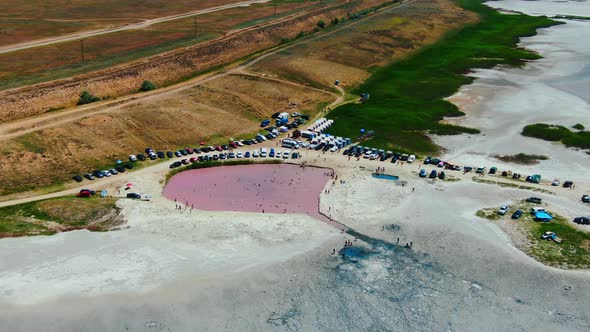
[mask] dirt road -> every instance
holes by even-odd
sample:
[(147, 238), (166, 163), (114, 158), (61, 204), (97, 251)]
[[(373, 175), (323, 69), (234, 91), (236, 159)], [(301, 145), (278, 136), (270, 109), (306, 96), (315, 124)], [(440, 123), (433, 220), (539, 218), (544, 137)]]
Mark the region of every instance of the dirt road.
[[(230, 65), (218, 71), (198, 76), (194, 78), (171, 86), (140, 94), (121, 97), (115, 100), (95, 103), (89, 105), (77, 107), (62, 111), (48, 113), (20, 120), (0, 124), (0, 141), (6, 140), (36, 131), (60, 125), (66, 123), (82, 119), (91, 115), (95, 115), (113, 111), (137, 102), (149, 100), (153, 98), (158, 98), (189, 89), (206, 83), (212, 80), (231, 74), (242, 72), (249, 67), (270, 56), (293, 47), (333, 34), (379, 15), (393, 11), (415, 2), (415, 0), (410, 0), (378, 12), (373, 15), (358, 19), (354, 22), (314, 36), (310, 38), (304, 38), (300, 41), (285, 45), (280, 45), (239, 64)], [(344, 91), (340, 90), (341, 96), (330, 105), (330, 109), (344, 101)]]
[(109, 28), (82, 32), (56, 37), (38, 40), (17, 44), (8, 45), (0, 47), (0, 54), (36, 47), (49, 45), (68, 41), (77, 40), (90, 37), (117, 32), (128, 30), (143, 29), (155, 24), (200, 15), (237, 7), (246, 7), (251, 5), (269, 2), (271, 0), (248, 0), (225, 5), (218, 6), (189, 12), (175, 15), (141, 21), (141, 22), (129, 24), (114, 28)]

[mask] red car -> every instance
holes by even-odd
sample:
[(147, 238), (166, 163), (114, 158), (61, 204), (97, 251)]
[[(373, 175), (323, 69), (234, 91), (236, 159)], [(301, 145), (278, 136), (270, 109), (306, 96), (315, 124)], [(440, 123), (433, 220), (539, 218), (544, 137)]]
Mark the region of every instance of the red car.
[(221, 146), (217, 146), (216, 145), (215, 150), (219, 151), (222, 151), (223, 150)]
[(88, 190), (84, 190), (80, 192), (77, 195), (77, 197), (91, 197), (92, 195), (90, 191)]
[(193, 163), (197, 162), (197, 158), (195, 157), (193, 157), (188, 160), (192, 163)]
[(230, 142), (229, 145), (230, 147), (235, 149), (236, 147), (237, 149), (237, 145), (233, 142)]

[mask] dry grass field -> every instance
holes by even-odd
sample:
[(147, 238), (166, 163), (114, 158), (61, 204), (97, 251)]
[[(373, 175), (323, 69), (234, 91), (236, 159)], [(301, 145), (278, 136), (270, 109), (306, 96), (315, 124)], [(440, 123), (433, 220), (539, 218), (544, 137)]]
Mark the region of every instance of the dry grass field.
[(462, 9), (450, 0), (419, 0), (393, 12), (380, 15), (332, 35), (284, 51), (255, 65), (252, 69), (271, 76), (276, 76), (318, 87), (324, 87), (332, 85), (335, 79), (339, 79), (345, 86), (356, 86), (370, 75), (370, 69), (390, 63), (436, 41), (451, 29), (476, 20), (476, 15)]
[(117, 26), (142, 20), (168, 16), (221, 5), (238, 2), (238, 0), (176, 0), (172, 1), (158, 0), (139, 1), (131, 0), (79, 0), (75, 1), (65, 0), (2, 0), (0, 4), (0, 45), (12, 44), (82, 31)]
[(293, 38), (302, 32), (307, 33), (312, 32), (319, 20), (329, 21), (337, 17), (341, 17), (353, 12), (374, 6), (381, 2), (376, 0), (355, 0), (351, 2), (317, 9), (294, 17), (290, 17), (259, 28), (248, 29), (213, 41), (160, 55), (130, 64), (71, 78), (0, 92), (0, 102), (3, 106), (0, 110), (0, 121), (15, 120), (42, 113), (61, 107), (75, 106), (81, 91), (86, 90), (101, 98), (111, 98), (136, 92), (143, 80), (149, 80), (160, 86), (175, 83), (209, 69), (230, 63), (258, 51), (278, 45), (285, 38)]
[(287, 110), (290, 102), (296, 102), (298, 111), (315, 115), (317, 104), (334, 100), (336, 96), (301, 86), (278, 82), (262, 78), (239, 75), (229, 75), (204, 85), (185, 90), (159, 99), (152, 99), (148, 102), (140, 102), (106, 113), (95, 115), (58, 127), (39, 131), (2, 142), (0, 149), (0, 196), (19, 191), (27, 190), (69, 181), (72, 175), (93, 170), (99, 167), (113, 167), (116, 159), (126, 159), (127, 155), (141, 152), (148, 145), (156, 149), (172, 149), (187, 146), (197, 146), (202, 139), (210, 143), (227, 141), (229, 137), (235, 137), (258, 130), (260, 121), (277, 111)]
[[(321, 5), (319, 1), (305, 1), (301, 2), (286, 2), (277, 7), (277, 13), (275, 17), (273, 5), (268, 3), (236, 8), (155, 24), (146, 28), (122, 31), (84, 38), (84, 62), (82, 58), (81, 42), (76, 40), (0, 54), (0, 90), (8, 89), (82, 74), (106, 68), (183, 47), (191, 46), (223, 35), (233, 29), (247, 27)], [(2, 35), (9, 35), (10, 33), (0, 34), (0, 42)], [(40, 23), (34, 20), (33, 24)]]

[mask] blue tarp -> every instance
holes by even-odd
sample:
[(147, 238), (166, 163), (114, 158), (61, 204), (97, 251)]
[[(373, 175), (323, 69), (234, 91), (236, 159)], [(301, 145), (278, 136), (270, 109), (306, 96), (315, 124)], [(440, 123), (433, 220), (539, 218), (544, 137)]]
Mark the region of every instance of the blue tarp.
[(535, 220), (542, 221), (549, 221), (553, 219), (553, 217), (547, 213), (542, 211), (535, 213)]

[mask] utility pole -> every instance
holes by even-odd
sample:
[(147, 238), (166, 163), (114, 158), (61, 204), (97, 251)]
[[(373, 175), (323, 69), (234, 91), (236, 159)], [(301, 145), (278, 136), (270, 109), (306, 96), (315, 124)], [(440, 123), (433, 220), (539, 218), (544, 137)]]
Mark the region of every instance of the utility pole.
[(83, 39), (80, 40), (81, 45), (81, 49), (82, 63), (86, 62), (85, 61), (84, 52), (84, 48)]

